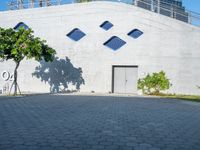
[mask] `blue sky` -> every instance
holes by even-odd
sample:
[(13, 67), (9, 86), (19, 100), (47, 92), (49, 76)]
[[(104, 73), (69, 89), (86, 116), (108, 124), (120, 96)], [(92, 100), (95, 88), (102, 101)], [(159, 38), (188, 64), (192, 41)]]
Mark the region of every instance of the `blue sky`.
[(183, 4), (186, 8), (186, 9), (200, 13), (200, 0), (183, 0)]

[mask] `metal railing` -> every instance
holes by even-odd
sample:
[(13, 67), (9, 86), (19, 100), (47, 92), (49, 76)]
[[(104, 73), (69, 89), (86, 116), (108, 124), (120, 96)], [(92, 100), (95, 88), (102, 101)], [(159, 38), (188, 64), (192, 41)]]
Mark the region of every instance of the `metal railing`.
[(70, 1), (66, 2), (68, 1), (56, 0), (43, 1), (39, 2), (40, 1), (35, 2), (31, 3), (33, 2), (23, 3), (19, 1), (14, 0), (10, 2), (9, 2), (7, 6), (8, 6), (8, 10), (13, 10), (26, 9), (31, 8), (46, 7), (58, 5), (67, 4), (73, 3), (73, 1)]
[[(173, 4), (158, 0), (133, 0), (133, 2), (129, 2), (128, 4), (134, 5), (134, 6), (138, 7), (157, 13), (176, 19), (181, 21), (195, 25), (200, 27), (200, 13), (195, 12), (185, 9), (184, 7)], [(119, 2), (126, 3), (128, 2), (127, 1), (121, 0), (70, 0), (72, 1), (66, 0), (46, 0), (44, 3), (44, 0), (41, 2), (38, 1), (33, 3), (29, 2), (30, 3), (24, 3), (15, 0), (8, 3), (8, 9), (11, 10), (24, 9), (42, 7), (46, 7), (58, 5), (62, 5), (67, 4), (84, 2), (93, 1), (106, 1)]]
[(181, 21), (195, 25), (200, 27), (200, 13), (195, 12), (185, 9), (184, 7), (169, 3), (161, 1), (160, 0), (160, 4), (158, 0), (156, 1), (158, 2), (152, 1), (147, 1), (149, 2), (142, 0), (135, 0), (134, 3), (135, 6), (143, 8), (150, 11), (164, 15)]

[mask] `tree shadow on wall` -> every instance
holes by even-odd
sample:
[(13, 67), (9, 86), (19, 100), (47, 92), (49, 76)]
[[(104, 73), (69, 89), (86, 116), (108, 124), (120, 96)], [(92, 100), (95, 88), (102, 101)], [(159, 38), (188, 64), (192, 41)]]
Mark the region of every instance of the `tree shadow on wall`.
[[(75, 92), (80, 90), (80, 87), (83, 83), (84, 85), (84, 80), (82, 76), (82, 69), (80, 68), (75, 68), (68, 57), (67, 57), (64, 59), (60, 59), (57, 57), (56, 57), (53, 62), (48, 62), (42, 61), (40, 62), (40, 66), (36, 66), (34, 74), (33, 72), (32, 75), (37, 77), (38, 78), (43, 82), (48, 83), (50, 86), (50, 92), (54, 93), (63, 92)], [(75, 90), (71, 91), (67, 88), (69, 88), (69, 83), (70, 85), (72, 84), (75, 88)]]

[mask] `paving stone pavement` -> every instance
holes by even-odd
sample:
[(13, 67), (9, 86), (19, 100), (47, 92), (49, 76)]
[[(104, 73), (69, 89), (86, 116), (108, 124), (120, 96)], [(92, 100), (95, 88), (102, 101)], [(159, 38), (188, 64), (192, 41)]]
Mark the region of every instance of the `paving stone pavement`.
[(10, 98), (0, 97), (0, 150), (200, 150), (200, 103), (154, 98), (129, 97), (95, 96), (80, 96), (58, 95), (38, 95), (36, 96), (31, 96), (15, 98)]

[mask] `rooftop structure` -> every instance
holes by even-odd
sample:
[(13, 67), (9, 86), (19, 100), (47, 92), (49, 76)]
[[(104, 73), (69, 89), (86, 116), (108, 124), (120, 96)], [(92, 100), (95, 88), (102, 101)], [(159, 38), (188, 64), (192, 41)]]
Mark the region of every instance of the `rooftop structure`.
[[(143, 8), (150, 11), (164, 15), (181, 21), (192, 24), (198, 26), (200, 26), (200, 14), (186, 9), (185, 8), (182, 4), (182, 0), (134, 0), (130, 1), (124, 0), (104, 0), (106, 1), (119, 2), (126, 3), (137, 6), (138, 7)], [(8, 4), (8, 9), (11, 10), (25, 9), (32, 8), (43, 7), (47, 7), (51, 6), (67, 4), (84, 2), (95, 1), (97, 0), (70, 0), (72, 1), (66, 0), (10, 0), (10, 2)], [(98, 0), (100, 1), (102, 0)]]
[(182, 4), (182, 0), (134, 0), (135, 5), (142, 8), (153, 11), (154, 12), (167, 16), (186, 22), (189, 22), (189, 12), (186, 11), (184, 6)]

